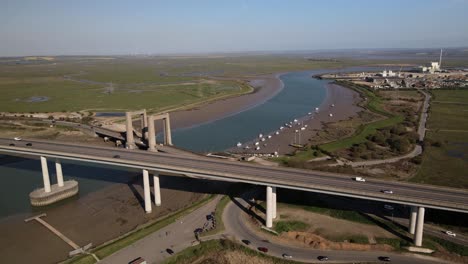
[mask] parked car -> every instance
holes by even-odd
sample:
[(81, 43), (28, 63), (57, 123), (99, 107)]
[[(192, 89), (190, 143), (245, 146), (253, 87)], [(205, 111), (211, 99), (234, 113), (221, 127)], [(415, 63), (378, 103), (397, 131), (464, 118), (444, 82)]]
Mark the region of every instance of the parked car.
[(385, 209), (390, 210), (394, 210), (394, 207), (390, 205), (386, 204), (384, 206)]
[(113, 158), (120, 158), (120, 155), (114, 155)]
[(445, 235), (446, 234), (449, 236), (456, 237), (456, 233), (455, 233), (451, 231), (447, 231), (449, 230), (445, 231)]
[(248, 240), (245, 239), (241, 241), (246, 245), (250, 245), (252, 243)]
[(175, 253), (174, 252), (172, 249), (168, 248), (167, 247), (166, 252), (171, 255)]
[(382, 190), (380, 191), (386, 194), (393, 194), (393, 191), (391, 190), (383, 189), (385, 190)]
[(326, 256), (318, 256), (317, 260), (318, 259), (320, 261), (327, 261), (330, 259)]
[(139, 257), (129, 262), (128, 264), (147, 264), (146, 260), (141, 257)]
[(258, 247), (258, 250), (262, 252), (267, 253), (268, 252), (268, 248), (264, 247)]
[(292, 256), (286, 253), (282, 254), (282, 256), (283, 258), (292, 259)]
[(387, 262), (391, 261), (390, 257), (386, 256), (381, 256), (377, 258), (381, 261), (383, 261)]

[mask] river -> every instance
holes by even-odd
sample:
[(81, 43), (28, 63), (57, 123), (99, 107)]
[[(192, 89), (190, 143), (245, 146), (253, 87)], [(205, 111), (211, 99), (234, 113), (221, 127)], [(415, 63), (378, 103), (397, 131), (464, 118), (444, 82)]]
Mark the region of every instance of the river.
[[(335, 71), (364, 71), (374, 69), (367, 67), (355, 67), (339, 70), (321, 70), (287, 73), (280, 76), (284, 84), (283, 90), (266, 102), (247, 110), (216, 121), (185, 129), (173, 130), (173, 141), (176, 146), (198, 152), (210, 152), (221, 151), (234, 146), (238, 142), (245, 142), (254, 138), (260, 133), (267, 133), (275, 130), (285, 122), (304, 115), (322, 103), (326, 96), (326, 90), (325, 85), (330, 81), (311, 78), (312, 75)], [(12, 157), (0, 155), (0, 176), (2, 180), (0, 187), (0, 219), (12, 215), (31, 212), (35, 210), (29, 203), (29, 193), (34, 189), (42, 186), (42, 177), (40, 164), (39, 160)], [(118, 169), (106, 166), (77, 162), (70, 163), (63, 161), (64, 179), (75, 179), (80, 183), (80, 196), (99, 190), (115, 182), (126, 182), (131, 174), (128, 170)], [(54, 162), (49, 162), (49, 169), (53, 183), (55, 180)], [(41, 212), (47, 210), (47, 208), (41, 208)], [(51, 206), (61, 206), (57, 204)]]

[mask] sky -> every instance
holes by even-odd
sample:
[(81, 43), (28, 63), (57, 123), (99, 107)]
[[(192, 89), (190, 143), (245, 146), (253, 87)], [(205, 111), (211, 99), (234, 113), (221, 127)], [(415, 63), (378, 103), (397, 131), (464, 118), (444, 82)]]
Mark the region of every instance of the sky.
[(133, 1), (105, 0), (0, 0), (0, 56), (51, 55), (107, 55), (130, 54), (205, 53), (259, 51), (283, 51), (329, 49), (386, 48), (435, 48), (468, 46), (468, 0), (302, 0), (251, 0), (189, 0), (181, 1), (137, 0)]

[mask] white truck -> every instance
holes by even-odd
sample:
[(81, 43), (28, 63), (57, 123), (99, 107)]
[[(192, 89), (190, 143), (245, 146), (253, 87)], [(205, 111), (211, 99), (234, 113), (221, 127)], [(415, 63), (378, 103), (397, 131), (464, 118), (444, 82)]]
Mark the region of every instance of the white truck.
[(353, 179), (356, 181), (361, 182), (365, 182), (366, 181), (365, 178), (361, 177), (354, 177)]

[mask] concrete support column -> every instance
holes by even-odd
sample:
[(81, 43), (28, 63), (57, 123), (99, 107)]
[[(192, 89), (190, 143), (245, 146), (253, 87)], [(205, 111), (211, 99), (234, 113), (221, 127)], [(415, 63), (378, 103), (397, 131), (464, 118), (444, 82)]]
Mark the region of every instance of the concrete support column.
[(272, 208), (273, 204), (272, 197), (272, 187), (268, 186), (266, 188), (266, 220), (265, 220), (267, 229), (272, 227), (272, 222), (273, 217), (272, 212), (273, 212)]
[(148, 122), (146, 110), (144, 110), (142, 119), (143, 118), (142, 135), (143, 139), (146, 140), (148, 139)]
[(168, 113), (167, 116), (165, 119), (165, 132), (166, 144), (170, 146), (172, 146), (172, 140), (171, 131), (170, 118)]
[(153, 176), (154, 186), (154, 194), (155, 202), (156, 206), (160, 206), (161, 204), (161, 195), (159, 179), (159, 175), (155, 173)]
[(49, 175), (47, 161), (46, 157), (41, 156), (40, 158), (41, 162), (42, 174), (43, 175), (44, 191), (47, 193), (51, 192), (51, 188)]
[(150, 151), (157, 152), (156, 145), (156, 140), (155, 125), (154, 118), (151, 116), (150, 115), (147, 119), (148, 125), (148, 150)]
[(416, 246), (421, 247), (422, 245), (423, 234), (424, 220), (425, 208), (423, 207), (418, 207), (417, 212), (417, 220), (415, 233), (414, 238), (414, 242)]
[(144, 194), (145, 212), (147, 213), (151, 213), (152, 210), (151, 205), (151, 197), (149, 179), (149, 174), (148, 170), (143, 169), (143, 182)]
[(415, 233), (416, 224), (417, 214), (417, 207), (413, 206), (410, 207), (409, 225), (409, 233), (414, 235)]
[(63, 187), (64, 185), (63, 175), (62, 170), (61, 161), (58, 159), (56, 159), (55, 163), (56, 171), (57, 183), (59, 187)]
[(275, 219), (277, 218), (277, 209), (276, 211), (277, 207), (277, 192), (276, 194), (277, 189), (276, 187), (272, 187), (272, 218)]
[(126, 112), (126, 147), (130, 149), (134, 149), (135, 147), (135, 145), (133, 133), (132, 114), (131, 112)]

